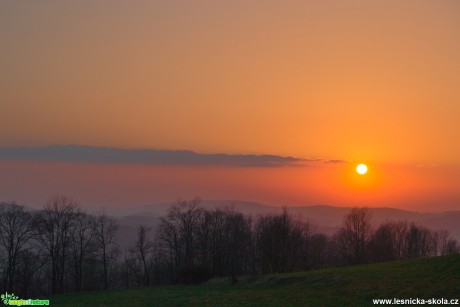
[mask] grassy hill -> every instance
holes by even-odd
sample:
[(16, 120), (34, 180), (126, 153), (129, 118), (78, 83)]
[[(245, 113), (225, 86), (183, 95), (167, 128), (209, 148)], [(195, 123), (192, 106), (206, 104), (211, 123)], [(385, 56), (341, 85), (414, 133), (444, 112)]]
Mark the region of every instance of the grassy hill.
[(424, 259), (391, 262), (286, 274), (268, 275), (252, 277), (241, 277), (236, 284), (231, 285), (228, 279), (215, 279), (201, 285), (193, 286), (156, 286), (145, 288), (87, 292), (79, 294), (68, 294), (50, 297), (53, 306), (372, 306), (372, 298), (422, 298), (426, 299), (435, 298), (460, 299), (460, 255), (447, 256)]

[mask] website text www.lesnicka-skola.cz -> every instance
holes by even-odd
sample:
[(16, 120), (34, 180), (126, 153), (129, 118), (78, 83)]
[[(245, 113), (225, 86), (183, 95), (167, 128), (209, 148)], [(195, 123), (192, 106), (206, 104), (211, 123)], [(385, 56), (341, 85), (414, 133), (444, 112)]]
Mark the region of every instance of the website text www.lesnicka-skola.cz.
[(425, 299), (415, 298), (408, 298), (404, 299), (396, 298), (390, 298), (392, 299), (386, 298), (388, 299), (374, 299), (372, 300), (374, 305), (459, 305), (459, 299), (434, 298)]

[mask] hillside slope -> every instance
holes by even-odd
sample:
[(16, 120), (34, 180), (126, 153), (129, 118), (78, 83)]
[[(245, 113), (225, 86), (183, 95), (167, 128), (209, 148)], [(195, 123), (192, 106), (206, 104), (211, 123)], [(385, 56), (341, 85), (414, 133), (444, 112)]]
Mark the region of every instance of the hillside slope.
[(96, 291), (77, 294), (68, 294), (51, 297), (51, 303), (55, 306), (372, 306), (372, 299), (381, 298), (422, 298), (426, 299), (435, 298), (455, 299), (460, 298), (460, 255), (447, 256), (423, 259), (391, 262), (286, 274), (268, 275), (253, 277), (241, 277), (236, 284), (231, 285), (228, 278), (212, 280), (199, 286), (157, 286), (122, 290)]

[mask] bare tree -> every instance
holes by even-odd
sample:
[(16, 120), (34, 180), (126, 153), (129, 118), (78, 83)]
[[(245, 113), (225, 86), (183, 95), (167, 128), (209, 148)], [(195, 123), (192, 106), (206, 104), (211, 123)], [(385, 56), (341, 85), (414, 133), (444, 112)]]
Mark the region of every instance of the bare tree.
[(6, 260), (6, 273), (3, 279), (3, 288), (7, 291), (12, 291), (15, 277), (18, 255), (23, 251), (34, 234), (33, 231), (33, 227), (31, 221), (32, 215), (24, 210), (24, 207), (20, 206), (13, 202), (9, 203), (0, 203), (0, 244), (5, 250), (7, 255)]
[(228, 269), (227, 274), (232, 275), (232, 281), (236, 281), (236, 275), (246, 272), (250, 269), (249, 267), (252, 243), (252, 221), (251, 217), (245, 216), (241, 213), (237, 212), (233, 209), (228, 209), (226, 212), (225, 235), (224, 246), (227, 257)]
[(139, 266), (142, 272), (142, 284), (146, 286), (150, 285), (151, 263), (151, 258), (153, 251), (154, 246), (152, 242), (148, 240), (147, 236), (150, 228), (142, 225), (138, 226), (137, 239), (130, 251), (131, 255), (131, 261), (133, 270), (137, 271), (137, 266)]
[(195, 241), (198, 225), (203, 210), (199, 206), (200, 200), (197, 198), (190, 201), (178, 201), (176, 205), (172, 206), (168, 214), (168, 219), (175, 222), (179, 228), (179, 232), (183, 242), (184, 246), (184, 257), (183, 261), (185, 266), (189, 266), (193, 264), (195, 260)]
[(410, 259), (426, 257), (431, 256), (433, 247), (432, 240), (432, 232), (427, 228), (420, 226), (416, 225), (415, 223), (411, 223), (407, 232), (406, 233), (406, 242), (404, 252), (404, 259)]
[(458, 240), (453, 239), (449, 239), (447, 242), (447, 243), (443, 252), (445, 255), (449, 255), (457, 253), (460, 251), (460, 247), (457, 241)]
[(439, 250), (440, 255), (446, 255), (447, 247), (450, 235), (448, 231), (446, 230), (440, 230), (442, 231), (438, 231)]
[(401, 233), (402, 227), (407, 228), (401, 223), (391, 222), (387, 222), (380, 225), (373, 234), (370, 240), (369, 247), (370, 248), (369, 255), (372, 261), (388, 261), (392, 260), (401, 259), (401, 253), (402, 247), (404, 243), (402, 240), (404, 240), (404, 233), (402, 236)]
[(442, 255), (447, 255), (456, 253), (460, 250), (458, 246), (457, 241), (451, 238), (449, 232), (446, 230), (442, 230), (438, 232), (439, 248), (439, 254)]
[(260, 215), (255, 225), (255, 232), (257, 253), (257, 257), (259, 261), (262, 273), (280, 273), (294, 270), (294, 268), (304, 268), (304, 262), (302, 258), (302, 252), (306, 246), (304, 233), (305, 229), (301, 221), (296, 220), (289, 215), (286, 206), (280, 214), (272, 214), (261, 216)]
[(343, 225), (338, 234), (338, 242), (343, 256), (346, 263), (351, 264), (358, 264), (366, 262), (366, 247), (372, 233), (371, 230), (371, 214), (368, 208), (353, 208), (345, 217)]
[(203, 211), (199, 206), (200, 200), (197, 198), (189, 201), (179, 201), (171, 207), (166, 217), (162, 218), (158, 230), (158, 238), (161, 245), (168, 250), (170, 262), (169, 262), (171, 273), (177, 276), (180, 270), (188, 270), (196, 264), (198, 256), (197, 249), (197, 234), (199, 230), (199, 225)]
[(37, 215), (36, 220), (36, 237), (42, 248), (45, 250), (50, 261), (51, 269), (51, 292), (54, 294), (63, 290), (63, 287), (68, 250), (70, 245), (71, 229), (79, 205), (71, 198), (64, 196), (55, 196), (50, 199), (45, 206)]
[(198, 262), (201, 267), (204, 279), (206, 274), (216, 276), (225, 276), (230, 275), (234, 276), (250, 270), (249, 265), (251, 256), (252, 234), (252, 219), (235, 210), (233, 206), (221, 206), (211, 210), (203, 210), (196, 234), (196, 245), (198, 258)]
[(326, 248), (329, 242), (329, 238), (325, 235), (317, 232), (316, 227), (307, 222), (302, 225), (303, 230), (304, 244), (304, 249), (299, 249), (302, 250), (302, 258), (304, 261), (304, 269), (307, 270), (314, 269), (322, 267), (325, 261), (326, 254)]
[(81, 291), (82, 285), (83, 267), (84, 261), (90, 253), (94, 246), (94, 217), (82, 211), (75, 212), (75, 217), (73, 226), (71, 229), (71, 246), (73, 262), (74, 274), (75, 288), (76, 292)]
[(157, 230), (157, 239), (159, 243), (159, 249), (165, 256), (170, 275), (174, 280), (177, 276), (177, 271), (181, 265), (182, 253), (182, 244), (178, 227), (174, 222), (166, 218), (160, 218), (160, 224)]
[(17, 281), (16, 288), (18, 292), (27, 297), (30, 290), (36, 290), (33, 286), (33, 282), (35, 277), (46, 263), (48, 261), (48, 257), (44, 254), (38, 246), (34, 245), (32, 247), (22, 250), (21, 251), (18, 256), (18, 260)]
[(104, 212), (96, 216), (94, 224), (94, 236), (96, 247), (96, 251), (104, 269), (102, 273), (103, 277), (104, 288), (108, 289), (109, 285), (108, 278), (108, 274), (110, 262), (113, 260), (116, 252), (116, 247), (115, 240), (116, 236), (119, 226), (116, 220), (107, 216)]
[(205, 211), (203, 215), (199, 230), (198, 237), (200, 248), (200, 253), (202, 256), (202, 264), (205, 264), (205, 260), (206, 258), (215, 276), (223, 276), (227, 274), (226, 270), (227, 270), (226, 260), (229, 255), (226, 244), (228, 242), (226, 230), (227, 210), (226, 208), (217, 208), (212, 211)]

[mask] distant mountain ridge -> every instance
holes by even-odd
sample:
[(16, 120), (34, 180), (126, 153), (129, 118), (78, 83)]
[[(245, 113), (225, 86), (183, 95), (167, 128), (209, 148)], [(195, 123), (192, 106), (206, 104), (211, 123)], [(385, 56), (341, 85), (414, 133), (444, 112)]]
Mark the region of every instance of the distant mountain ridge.
[[(433, 230), (448, 230), (453, 238), (460, 241), (460, 211), (438, 212), (419, 212), (387, 207), (380, 207), (378, 208), (369, 208), (371, 212), (373, 225), (377, 226), (382, 223), (388, 221), (403, 221), (414, 222), (418, 224), (429, 228)], [(159, 223), (161, 217), (166, 215), (172, 203), (163, 203), (126, 208), (105, 210), (109, 214), (117, 216), (121, 225), (120, 234), (123, 242), (133, 242), (135, 239), (137, 226), (142, 224), (151, 227), (153, 231)], [(311, 206), (287, 206), (288, 212), (293, 215), (308, 221), (317, 226), (317, 230), (328, 235), (332, 235), (342, 224), (344, 216), (350, 211), (352, 207), (339, 207), (323, 205), (313, 205)], [(210, 209), (220, 206), (231, 206), (241, 213), (256, 216), (260, 214), (274, 213), (281, 212), (282, 208), (249, 201), (233, 200), (202, 200), (199, 205), (206, 209)]]

